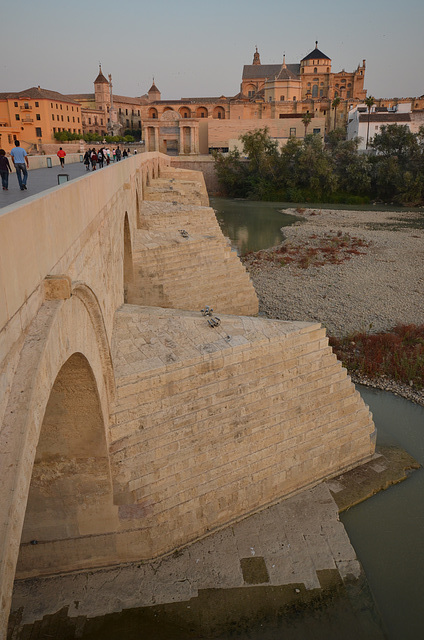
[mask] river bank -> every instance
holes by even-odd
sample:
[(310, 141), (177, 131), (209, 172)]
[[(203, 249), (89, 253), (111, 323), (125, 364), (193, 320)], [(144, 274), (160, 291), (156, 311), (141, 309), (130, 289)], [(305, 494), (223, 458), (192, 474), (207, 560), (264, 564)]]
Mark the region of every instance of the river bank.
[[(397, 324), (424, 324), (424, 239), (423, 214), (415, 212), (350, 211), (342, 210), (316, 209), (297, 210), (292, 209), (284, 212), (303, 217), (303, 221), (284, 228), (285, 241), (278, 247), (248, 255), (242, 259), (249, 272), (259, 298), (260, 313), (270, 318), (286, 320), (319, 321), (326, 327), (329, 335), (340, 337), (359, 331), (372, 332), (387, 331)], [(391, 391), (424, 406), (424, 391), (386, 379), (370, 380), (356, 375), (355, 382)]]

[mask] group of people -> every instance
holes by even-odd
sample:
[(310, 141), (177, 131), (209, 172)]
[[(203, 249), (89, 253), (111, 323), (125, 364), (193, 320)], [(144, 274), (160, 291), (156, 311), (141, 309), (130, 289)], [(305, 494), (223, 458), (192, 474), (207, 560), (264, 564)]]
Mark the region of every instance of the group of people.
[(109, 148), (101, 147), (97, 152), (94, 147), (86, 151), (84, 155), (83, 161), (86, 166), (86, 170), (89, 171), (91, 166), (92, 171), (96, 170), (97, 165), (101, 168), (103, 168), (104, 164), (109, 165), (111, 161), (118, 162), (123, 158), (130, 156), (130, 149), (124, 149), (123, 153), (118, 145), (117, 147), (112, 149), (112, 152)]
[[(27, 182), (29, 162), (27, 153), (24, 148), (21, 147), (19, 141), (15, 139), (15, 147), (10, 152), (13, 164), (16, 171), (19, 186), (22, 191), (27, 189), (26, 183)], [(9, 174), (12, 170), (4, 149), (0, 149), (0, 173), (3, 190), (8, 190), (8, 184)]]
[[(86, 150), (83, 160), (88, 172), (90, 168), (94, 171), (98, 167), (103, 168), (104, 164), (109, 165), (111, 161), (115, 162), (127, 157), (130, 155), (130, 149), (124, 149), (122, 152), (119, 146), (111, 150), (102, 146), (97, 152), (95, 148)], [(16, 171), (19, 187), (22, 191), (27, 190), (27, 183), (29, 162), (26, 150), (20, 146), (20, 141), (15, 140), (15, 146), (10, 152), (13, 164)], [(0, 174), (3, 190), (8, 190), (9, 184), (9, 174), (12, 170), (4, 149), (0, 149)], [(66, 153), (61, 146), (57, 154), (60, 161), (60, 167), (64, 169)]]

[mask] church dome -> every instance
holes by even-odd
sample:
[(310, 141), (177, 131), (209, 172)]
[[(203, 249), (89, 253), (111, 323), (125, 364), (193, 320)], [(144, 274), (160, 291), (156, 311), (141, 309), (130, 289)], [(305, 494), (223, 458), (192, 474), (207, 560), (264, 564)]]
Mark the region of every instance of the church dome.
[(318, 49), (318, 41), (316, 41), (316, 44), (315, 49), (311, 51), (308, 55), (304, 57), (301, 61), (302, 62), (313, 59), (317, 60), (320, 59), (331, 60), (331, 58), (330, 58)]

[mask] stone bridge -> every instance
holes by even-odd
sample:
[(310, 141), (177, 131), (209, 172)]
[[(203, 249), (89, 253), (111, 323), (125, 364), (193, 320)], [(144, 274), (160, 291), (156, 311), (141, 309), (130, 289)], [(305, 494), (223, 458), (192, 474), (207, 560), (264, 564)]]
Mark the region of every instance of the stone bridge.
[[(374, 450), (374, 428), (369, 411), (329, 347), (324, 330), (317, 324), (265, 320), (257, 317), (258, 302), (249, 277), (222, 234), (209, 202), (201, 173), (172, 168), (168, 157), (157, 153), (145, 153), (2, 210), (0, 217), (0, 548), (1, 630), (5, 631), (14, 579), (154, 558), (165, 554), (289, 495), (370, 458)], [(221, 320), (213, 329), (200, 310), (209, 304)]]

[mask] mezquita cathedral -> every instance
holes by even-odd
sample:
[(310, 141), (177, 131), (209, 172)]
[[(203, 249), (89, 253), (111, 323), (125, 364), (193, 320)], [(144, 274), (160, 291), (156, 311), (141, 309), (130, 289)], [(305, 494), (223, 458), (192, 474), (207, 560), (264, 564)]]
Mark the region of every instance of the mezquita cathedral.
[[(310, 133), (323, 137), (332, 128), (345, 127), (356, 106), (363, 110), (363, 102), (367, 94), (364, 88), (365, 72), (365, 60), (352, 71), (333, 71), (331, 58), (320, 50), (316, 41), (315, 47), (297, 63), (286, 63), (285, 55), (279, 64), (262, 63), (258, 49), (254, 52), (251, 64), (244, 64), (239, 92), (232, 96), (182, 98), (178, 100), (163, 100), (155, 81), (144, 96), (132, 97), (113, 94), (112, 76), (105, 77), (100, 66), (94, 85), (94, 93), (65, 95), (38, 87), (33, 87), (20, 92), (0, 94), (0, 143), (7, 151), (12, 147), (14, 139), (21, 139), (28, 150), (32, 144), (38, 151), (43, 145), (56, 142), (55, 136), (63, 131), (79, 134), (93, 133), (121, 135), (128, 131), (141, 130), (146, 150), (182, 155), (207, 154), (216, 149), (224, 151), (240, 147), (240, 135), (256, 129), (267, 127), (271, 137), (283, 146), (289, 138), (301, 138)], [(376, 99), (376, 107), (381, 111), (411, 99)], [(423, 111), (424, 101), (423, 97), (414, 99), (412, 109)]]
[[(251, 64), (244, 65), (239, 93), (231, 97), (182, 98), (178, 100), (162, 100), (160, 91), (154, 82), (145, 96), (132, 98), (113, 94), (111, 76), (107, 79), (100, 68), (94, 83), (94, 94), (76, 94), (68, 96), (81, 104), (84, 130), (104, 134), (107, 126), (109, 131), (120, 132), (129, 129), (142, 129), (147, 150), (188, 154), (209, 152), (213, 149), (225, 150), (236, 146), (240, 135), (255, 128), (267, 126), (272, 137), (284, 143), (288, 137), (303, 137), (305, 128), (302, 119), (307, 112), (312, 115), (309, 132), (321, 135), (332, 128), (345, 124), (347, 111), (367, 97), (364, 87), (365, 71), (365, 60), (353, 71), (333, 71), (331, 58), (320, 50), (316, 41), (315, 48), (298, 63), (286, 63), (285, 56), (280, 64), (262, 64), (257, 47)], [(340, 103), (335, 111), (332, 104), (336, 97), (340, 97)]]

